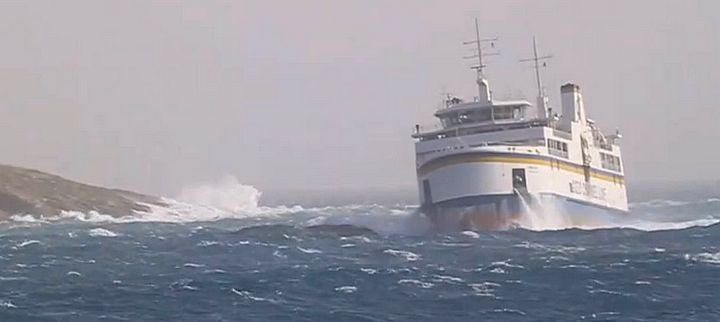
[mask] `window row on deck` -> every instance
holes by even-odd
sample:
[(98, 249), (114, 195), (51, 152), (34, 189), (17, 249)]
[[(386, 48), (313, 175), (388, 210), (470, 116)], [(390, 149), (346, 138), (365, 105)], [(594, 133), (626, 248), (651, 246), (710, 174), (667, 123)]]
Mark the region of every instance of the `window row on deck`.
[(525, 118), (525, 109), (520, 106), (496, 106), (491, 109), (489, 108), (465, 111), (455, 113), (441, 117), (441, 121), (444, 127), (449, 127), (458, 125), (487, 122), (494, 120), (521, 120)]
[(621, 167), (621, 162), (619, 157), (612, 155), (604, 153), (600, 153), (601, 159), (601, 165), (604, 169), (613, 170), (611, 171), (621, 172), (622, 168)]
[(560, 157), (564, 158), (568, 158), (568, 144), (565, 142), (560, 141), (551, 139), (547, 139), (547, 143), (549, 154)]

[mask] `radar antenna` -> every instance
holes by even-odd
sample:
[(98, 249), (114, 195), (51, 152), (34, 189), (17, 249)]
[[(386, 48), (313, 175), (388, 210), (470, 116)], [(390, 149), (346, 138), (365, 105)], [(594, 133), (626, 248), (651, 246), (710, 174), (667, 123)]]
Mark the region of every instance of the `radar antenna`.
[[(520, 62), (534, 62), (534, 67), (536, 74), (536, 79), (538, 90), (537, 106), (538, 110), (538, 118), (547, 118), (548, 114), (548, 99), (545, 93), (541, 78), (540, 67), (547, 67), (546, 61), (553, 57), (552, 55), (539, 56), (537, 46), (536, 37), (533, 37), (533, 52), (534, 56), (533, 58), (525, 59), (520, 60)], [(542, 61), (542, 65), (540, 64)]]
[(486, 66), (483, 61), (483, 57), (497, 55), (499, 55), (499, 52), (491, 53), (483, 53), (482, 44), (489, 42), (492, 49), (495, 48), (495, 43), (499, 38), (482, 39), (480, 38), (478, 18), (475, 18), (475, 40), (464, 42), (464, 45), (476, 45), (476, 54), (471, 56), (462, 57), (466, 59), (473, 59), (477, 58), (477, 65), (474, 65), (470, 68), (476, 70), (477, 76), (476, 83), (477, 81), (479, 95), (477, 100), (484, 103), (490, 103), (491, 100), (489, 88), (487, 81), (484, 74), (484, 69)]

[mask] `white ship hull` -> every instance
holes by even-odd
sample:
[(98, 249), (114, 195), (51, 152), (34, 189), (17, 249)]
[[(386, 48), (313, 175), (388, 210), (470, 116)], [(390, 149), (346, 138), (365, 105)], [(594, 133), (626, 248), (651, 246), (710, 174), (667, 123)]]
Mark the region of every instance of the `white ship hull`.
[(628, 209), (623, 175), (600, 169), (589, 168), (542, 152), (534, 147), (519, 147), (495, 146), (448, 152), (419, 164), (417, 171), (421, 202), (424, 212), (442, 229), (491, 229), (504, 228), (524, 219), (529, 211), (554, 211), (578, 224), (595, 220), (592, 217), (626, 213)]

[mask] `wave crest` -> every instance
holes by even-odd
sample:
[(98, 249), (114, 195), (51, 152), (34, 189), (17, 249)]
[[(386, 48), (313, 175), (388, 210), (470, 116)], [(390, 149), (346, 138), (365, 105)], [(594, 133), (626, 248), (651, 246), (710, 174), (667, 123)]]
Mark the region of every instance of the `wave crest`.
[(234, 176), (226, 176), (214, 183), (206, 183), (184, 188), (176, 199), (179, 201), (194, 205), (200, 205), (232, 213), (239, 213), (257, 210), (262, 193), (253, 186), (241, 184)]
[[(412, 235), (426, 234), (433, 231), (430, 221), (418, 211), (417, 205), (389, 207), (378, 205), (350, 205), (334, 207), (305, 208), (300, 206), (288, 206), (266, 207), (259, 204), (262, 193), (253, 186), (241, 184), (235, 177), (227, 176), (214, 183), (205, 183), (185, 188), (176, 198), (160, 198), (165, 205), (143, 204), (146, 209), (127, 216), (115, 217), (93, 211), (88, 212), (64, 211), (59, 216), (25, 215), (16, 215), (11, 217), (12, 221), (22, 223), (46, 223), (66, 221), (75, 221), (97, 223), (117, 223), (150, 222), (175, 223), (208, 222), (230, 219), (252, 219), (251, 225), (281, 224), (294, 226), (315, 227), (357, 227), (366, 228), (383, 235), (399, 234)], [(519, 228), (537, 231), (576, 229), (586, 230), (624, 228), (646, 231), (686, 229), (692, 227), (705, 227), (720, 223), (720, 218), (709, 216), (705, 213), (702, 217), (694, 214), (686, 218), (675, 217), (671, 220), (653, 215), (657, 206), (662, 205), (677, 207), (678, 203), (665, 200), (655, 200), (645, 203), (633, 204), (631, 214), (624, 216), (595, 216), (581, 220), (584, 214), (569, 214), (558, 204), (542, 200), (540, 204), (542, 209), (531, 209), (530, 216), (523, 218), (517, 223)], [(699, 200), (695, 204), (716, 203), (718, 199)]]

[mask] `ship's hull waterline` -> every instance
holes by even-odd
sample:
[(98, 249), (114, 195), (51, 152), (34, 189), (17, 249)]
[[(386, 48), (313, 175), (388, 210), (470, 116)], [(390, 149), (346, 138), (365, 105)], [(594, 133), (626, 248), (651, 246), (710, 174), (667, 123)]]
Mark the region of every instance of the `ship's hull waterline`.
[(564, 221), (557, 226), (581, 226), (608, 220), (609, 216), (628, 213), (623, 175), (610, 173), (601, 169), (585, 169), (581, 166), (545, 155), (528, 153), (500, 153), (478, 148), (478, 150), (451, 154), (423, 163), (418, 168), (420, 196), (423, 211), (440, 230), (466, 229), (477, 230), (503, 229), (515, 226), (535, 227), (539, 226), (547, 228), (559, 220)]
[(426, 204), (421, 207), (421, 212), (430, 219), (435, 229), (440, 232), (469, 230), (478, 231), (501, 230), (515, 228), (542, 229), (563, 229), (571, 227), (597, 227), (606, 224), (620, 221), (626, 217), (628, 212), (581, 202), (550, 194), (537, 195), (519, 194), (466, 197), (434, 204)]

